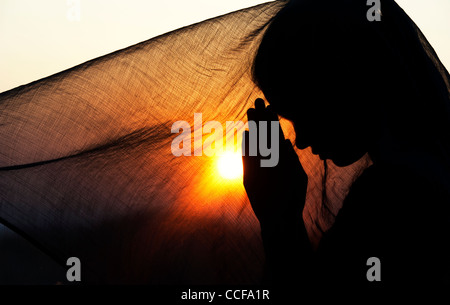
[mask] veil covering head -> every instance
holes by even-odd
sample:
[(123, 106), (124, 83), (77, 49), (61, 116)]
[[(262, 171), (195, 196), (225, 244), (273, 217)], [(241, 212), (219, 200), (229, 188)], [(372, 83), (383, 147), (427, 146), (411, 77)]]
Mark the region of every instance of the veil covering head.
[[(301, 6), (312, 1), (270, 2), (195, 24), (87, 62), (54, 75), (0, 94), (0, 221), (36, 245), (62, 264), (70, 257), (79, 257), (84, 267), (84, 280), (88, 282), (119, 283), (253, 283), (261, 280), (264, 258), (257, 220), (253, 214), (241, 181), (222, 179), (216, 169), (217, 157), (194, 156), (199, 147), (192, 141), (192, 156), (175, 157), (170, 149), (177, 134), (171, 133), (171, 125), (177, 121), (187, 121), (193, 128), (184, 136), (189, 137), (200, 130), (194, 125), (194, 113), (202, 113), (202, 122), (217, 121), (225, 128), (226, 121), (246, 121), (245, 112), (263, 92), (253, 83), (252, 68), (254, 59), (266, 30), (286, 14), (302, 12)], [(441, 110), (438, 123), (448, 127), (449, 99), (449, 76), (431, 47), (416, 26), (393, 1), (382, 1), (383, 17), (389, 24), (377, 27), (378, 34), (389, 42), (397, 42), (391, 48), (397, 51), (413, 82), (420, 84), (417, 89), (426, 102)], [(311, 242), (317, 245), (322, 235), (332, 224), (351, 185), (372, 162), (367, 155), (348, 167), (337, 167), (330, 161), (322, 161), (308, 149), (296, 151), (309, 178), (307, 198), (303, 215)], [(436, 130), (428, 126), (418, 126), (435, 132), (437, 160), (448, 160), (448, 142), (439, 140), (448, 138), (448, 129)], [(286, 137), (294, 141), (295, 135), (290, 122), (280, 119)], [(323, 1), (324, 10), (334, 1)], [(350, 7), (352, 3), (365, 1), (341, 1)], [(322, 70), (324, 80), (330, 71)], [(202, 144), (210, 134), (203, 134)], [(226, 137), (235, 137), (232, 130)], [(236, 142), (240, 142), (241, 127)]]
[[(385, 143), (391, 150), (383, 153), (382, 158), (390, 164), (407, 167), (429, 180), (449, 195), (450, 185), (450, 75), (420, 30), (399, 6), (392, 0), (381, 1), (381, 22), (370, 22), (368, 18), (369, 6), (366, 1), (352, 0), (331, 1), (291, 0), (275, 17), (265, 33), (254, 60), (252, 71), (254, 80), (277, 112), (283, 116), (294, 117), (293, 113), (314, 116), (316, 123), (305, 128), (315, 129), (314, 135), (330, 134), (332, 126), (342, 125), (354, 130), (370, 124), (376, 129), (384, 128), (388, 130), (391, 143)], [(308, 196), (321, 197), (312, 190), (319, 185), (322, 196), (322, 205), (316, 205), (317, 200), (309, 198), (304, 216), (305, 220), (309, 218), (315, 225), (309, 228), (314, 243), (320, 239), (320, 233), (327, 230), (333, 222), (349, 186), (359, 174), (371, 162), (367, 155), (351, 167), (340, 169), (331, 162), (324, 160), (322, 175), (317, 176), (317, 166), (309, 176), (310, 181), (319, 178), (309, 185)], [(367, 129), (366, 134), (358, 133), (360, 143), (372, 138), (374, 130)], [(308, 164), (309, 158), (301, 164)], [(333, 110), (322, 111), (325, 107)]]

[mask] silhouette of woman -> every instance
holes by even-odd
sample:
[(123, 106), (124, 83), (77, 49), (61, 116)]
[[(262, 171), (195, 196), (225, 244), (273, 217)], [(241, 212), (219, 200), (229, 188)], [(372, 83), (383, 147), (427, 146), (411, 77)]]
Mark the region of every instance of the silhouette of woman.
[[(446, 261), (449, 256), (450, 123), (449, 75), (417, 27), (394, 1), (381, 1), (382, 21), (368, 22), (366, 1), (331, 1), (303, 0), (289, 2), (272, 21), (263, 38), (254, 61), (253, 71), (254, 81), (261, 89), (270, 105), (266, 108), (263, 100), (259, 98), (247, 113), (249, 121), (277, 120), (279, 115), (292, 122), (296, 135), (295, 145), (300, 149), (311, 147), (313, 153), (341, 167), (352, 164), (368, 153), (373, 163), (354, 183), (331, 229), (324, 233), (317, 250), (311, 246), (302, 216), (308, 179), (290, 142), (280, 137), (280, 162), (275, 168), (265, 168), (258, 166), (260, 157), (244, 156), (244, 184), (253, 209), (260, 223), (267, 264), (266, 279), (273, 284), (304, 283), (373, 285), (374, 280), (388, 286), (420, 284), (438, 285), (450, 278)], [(372, 269), (371, 257), (379, 259), (378, 269)]]

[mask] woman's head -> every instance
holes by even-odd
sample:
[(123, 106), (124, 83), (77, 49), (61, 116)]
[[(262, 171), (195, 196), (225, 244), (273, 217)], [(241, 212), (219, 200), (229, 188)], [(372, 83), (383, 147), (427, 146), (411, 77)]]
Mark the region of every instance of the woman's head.
[[(424, 65), (423, 46), (419, 45), (416, 32), (415, 40), (408, 37), (413, 31), (412, 25), (397, 29), (389, 16), (383, 16), (381, 22), (368, 22), (366, 15), (369, 8), (364, 1), (351, 0), (331, 1), (298, 0), (289, 2), (272, 21), (264, 36), (254, 61), (253, 72), (254, 81), (261, 88), (267, 99), (278, 114), (293, 122), (296, 133), (296, 144), (301, 149), (311, 146), (313, 153), (319, 154), (322, 159), (332, 159), (337, 166), (349, 165), (371, 150), (386, 127), (410, 146), (412, 138), (425, 139), (434, 128), (415, 128), (414, 121), (423, 120), (430, 123), (437, 111), (431, 109), (428, 118), (421, 115), (421, 103), (426, 99), (436, 99), (429, 94), (432, 90), (422, 67), (415, 71), (409, 64)], [(405, 50), (410, 52), (411, 62), (403, 57)], [(396, 38), (396, 32), (401, 33), (405, 41)], [(403, 22), (411, 21), (405, 14)], [(426, 79), (425, 81), (417, 79), (416, 75)], [(418, 81), (423, 88), (417, 88)]]

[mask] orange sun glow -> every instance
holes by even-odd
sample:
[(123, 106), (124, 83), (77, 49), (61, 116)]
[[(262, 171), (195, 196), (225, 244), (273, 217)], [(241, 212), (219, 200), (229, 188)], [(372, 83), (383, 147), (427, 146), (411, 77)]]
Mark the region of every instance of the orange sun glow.
[(240, 152), (226, 152), (218, 157), (217, 166), (220, 175), (225, 179), (237, 179), (243, 177), (243, 171), (242, 156)]

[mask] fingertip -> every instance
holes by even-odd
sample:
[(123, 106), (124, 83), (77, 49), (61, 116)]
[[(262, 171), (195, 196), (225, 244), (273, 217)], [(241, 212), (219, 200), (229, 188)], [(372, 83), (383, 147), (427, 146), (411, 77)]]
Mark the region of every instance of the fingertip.
[(249, 147), (249, 131), (245, 129), (242, 135), (242, 156), (243, 158), (247, 156), (248, 156)]
[(265, 103), (263, 99), (259, 98), (258, 97), (255, 101), (255, 108), (259, 110), (264, 109), (265, 107)]

